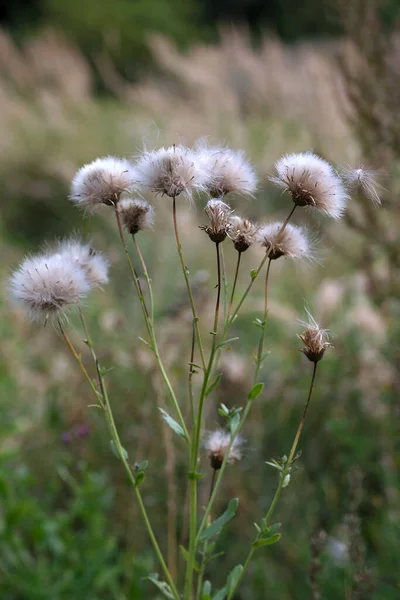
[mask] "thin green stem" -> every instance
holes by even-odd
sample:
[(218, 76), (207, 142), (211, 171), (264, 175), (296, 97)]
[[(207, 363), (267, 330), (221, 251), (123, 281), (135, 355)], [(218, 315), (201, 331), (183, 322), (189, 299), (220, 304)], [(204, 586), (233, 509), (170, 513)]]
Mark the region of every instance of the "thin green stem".
[(241, 421), (234, 433), (231, 436), (230, 443), (225, 452), (222, 464), (217, 476), (216, 477), (214, 486), (208, 503), (201, 522), (197, 532), (196, 541), (196, 547), (198, 544), (202, 533), (207, 524), (209, 518), (215, 501), (217, 497), (228, 462), (229, 455), (231, 447), (242, 428), (246, 420), (250, 410), (252, 402), (250, 399), (246, 404)]
[(230, 301), (228, 313), (228, 319), (230, 315), (231, 315), (236, 288), (241, 261), (242, 252), (238, 251), (238, 256), (237, 260), (235, 273), (232, 291)]
[(104, 408), (103, 403), (100, 392), (97, 389), (93, 381), (90, 377), (86, 369), (80, 356), (76, 351), (73, 345), (65, 331), (60, 320), (59, 319), (57, 323), (64, 340), (69, 350), (79, 366), (82, 372), (94, 393), (97, 400), (101, 403), (101, 407)]
[[(167, 581), (176, 600), (180, 600), (180, 596), (166, 564), (150, 523), (140, 492), (136, 484), (135, 478), (127, 459), (127, 455), (121, 443), (113, 415), (103, 375), (93, 345), (82, 309), (79, 310), (82, 323), (84, 327), (87, 343), (90, 349), (98, 377), (103, 401), (103, 407), (106, 421), (113, 443), (127, 473), (130, 481), (134, 489), (142, 516), (154, 549)], [(79, 355), (61, 327), (61, 330), (65, 340), (69, 348), (80, 365), (82, 364)]]
[(132, 263), (126, 242), (117, 206), (115, 206), (115, 213), (121, 241), (126, 255), (127, 261), (142, 308), (144, 318), (150, 341), (150, 346), (153, 352), (162, 377), (167, 388), (168, 393), (178, 416), (180, 424), (184, 432), (186, 441), (190, 444), (190, 437), (174, 391), (163, 364), (159, 352), (154, 329), (153, 321), (150, 315), (154, 310), (153, 294), (152, 289), (151, 282), (146, 265), (135, 238), (134, 237), (135, 247), (138, 253), (139, 259), (142, 264), (149, 292), (150, 303), (151, 309), (149, 314), (144, 298), (139, 279)]
[(189, 391), (189, 398), (191, 415), (192, 427), (195, 428), (195, 419), (196, 421), (194, 402), (193, 383), (194, 365), (193, 367), (195, 344), (195, 336), (196, 336), (194, 319), (192, 325), (192, 334), (191, 349), (189, 369), (188, 385)]
[(204, 542), (202, 561), (201, 559), (200, 569), (198, 574), (196, 592), (196, 600), (201, 600), (202, 593), (202, 589), (204, 576), (206, 564), (206, 557), (208, 545), (207, 541)]
[(138, 255), (143, 271), (147, 284), (149, 294), (150, 312), (149, 318), (150, 318), (153, 328), (154, 326), (154, 300), (152, 287), (150, 278), (148, 272), (147, 267), (142, 254), (135, 235), (133, 233), (132, 236), (136, 251)]
[[(226, 323), (219, 342), (221, 344), (225, 339), (231, 324), (234, 322), (240, 309), (247, 297), (254, 283), (262, 269), (265, 263), (268, 260), (274, 246), (270, 246), (257, 269), (253, 270), (251, 275), (251, 279), (246, 289), (242, 295), (234, 310), (231, 314)], [(283, 223), (276, 237), (275, 242), (277, 242), (285, 229), (290, 219), (294, 213), (296, 209), (297, 205), (294, 205), (288, 216)]]
[(216, 349), (219, 316), (221, 295), (221, 273), (220, 244), (216, 242), (217, 268), (217, 292), (212, 335), (213, 337), (208, 366), (205, 372), (202, 389), (199, 402), (196, 423), (191, 452), (190, 495), (190, 519), (189, 548), (186, 574), (185, 581), (185, 599), (190, 600), (192, 591), (193, 574), (194, 568), (196, 548), (197, 510), (197, 480), (196, 476), (200, 439), (203, 407), (206, 389)]
[(265, 339), (266, 324), (267, 320), (268, 312), (268, 294), (269, 280), (270, 270), (272, 261), (273, 260), (269, 259), (266, 272), (265, 281), (265, 289), (264, 310), (264, 314), (258, 349), (257, 356), (256, 371), (255, 369), (254, 381), (253, 383), (255, 384), (259, 374), (263, 360), (263, 354)]
[(227, 308), (228, 310), (227, 301), (227, 280), (225, 262), (224, 256), (223, 245), (220, 245), (220, 249), (221, 271), (222, 286), (223, 294), (223, 298), (224, 320), (224, 324), (225, 324), (227, 317)]
[(209, 499), (210, 499), (214, 489), (216, 476), (217, 471), (218, 470), (214, 469), (213, 470), (212, 478), (210, 486)]
[[(317, 367), (318, 362), (314, 362), (313, 372), (308, 395), (302, 417), (300, 422), (287, 460), (284, 468), (280, 473), (279, 482), (270, 506), (265, 518), (266, 525), (270, 521), (278, 503), (283, 488), (284, 488), (286, 476), (289, 475), (297, 447), (304, 425), (307, 412), (310, 402), (316, 375)], [(240, 584), (249, 564), (250, 563), (255, 552), (255, 548), (253, 545), (245, 562), (243, 570), (235, 586), (232, 590), (228, 598), (230, 600)]]
[(197, 480), (193, 471), (190, 480), (190, 507), (189, 530), (189, 544), (187, 566), (185, 578), (184, 599), (187, 600), (191, 600), (192, 594), (193, 577), (194, 571), (196, 548), (197, 513)]
[(139, 298), (143, 313), (146, 325), (150, 338), (151, 338), (150, 326), (149, 319), (149, 315), (143, 294), (139, 280), (136, 272), (133, 266), (132, 262), (126, 242), (119, 213), (117, 206), (115, 204), (115, 214), (120, 238), (125, 254), (129, 269), (137, 292)]
[(179, 233), (177, 221), (176, 204), (176, 199), (174, 196), (173, 201), (173, 221), (178, 253), (182, 270), (184, 276), (194, 321), (195, 323), (196, 334), (201, 360), (202, 366), (205, 371), (206, 366), (203, 347), (201, 339), (200, 331), (198, 321), (193, 295), (191, 288), (188, 272), (188, 270), (185, 264)]
[(302, 417), (290, 452), (289, 457), (287, 461), (289, 465), (292, 463), (303, 428), (306, 416), (310, 402), (316, 376), (318, 362), (313, 362), (313, 371), (307, 400)]
[(252, 547), (243, 566), (243, 569), (239, 576), (236, 583), (234, 587), (230, 592), (228, 597), (227, 600), (231, 600), (236, 590), (240, 584), (249, 565), (252, 559), (255, 552), (255, 548), (253, 547)]
[[(212, 493), (197, 534), (196, 543), (198, 543), (201, 534), (205, 527), (218, 493), (227, 464), (230, 449), (236, 437), (245, 423), (253, 401), (248, 401), (243, 412), (242, 418), (236, 431), (231, 437), (230, 444), (226, 452), (219, 472), (216, 480), (214, 489)], [(268, 285), (271, 260), (268, 265), (266, 277), (265, 288), (264, 317), (263, 329), (258, 350), (256, 367), (253, 384), (256, 383), (262, 360), (262, 356), (265, 331), (265, 323), (268, 312)], [(269, 258), (272, 246), (267, 252), (260, 264), (246, 290), (242, 296), (235, 310), (228, 320), (221, 338), (220, 343), (224, 340), (230, 324), (232, 323), (237, 313), (247, 296), (256, 278), (262, 269), (265, 263)], [(296, 204), (279, 230), (276, 240), (278, 240), (294, 212)], [(212, 369), (212, 364), (208, 367)]]

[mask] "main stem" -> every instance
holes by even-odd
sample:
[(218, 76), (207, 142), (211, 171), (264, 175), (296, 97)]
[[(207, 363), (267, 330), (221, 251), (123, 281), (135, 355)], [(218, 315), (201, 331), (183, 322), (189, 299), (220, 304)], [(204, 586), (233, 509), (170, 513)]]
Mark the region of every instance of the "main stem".
[(205, 391), (207, 386), (216, 348), (221, 294), (221, 269), (220, 250), (219, 243), (216, 243), (217, 265), (217, 294), (212, 335), (212, 344), (208, 366), (205, 372), (196, 421), (196, 426), (192, 446), (190, 482), (190, 520), (189, 543), (189, 551), (185, 582), (185, 600), (190, 600), (192, 589), (196, 547), (197, 513), (197, 479), (196, 475), (201, 429), (203, 407), (205, 396)]
[(195, 325), (196, 335), (203, 369), (205, 370), (206, 366), (203, 347), (201, 339), (197, 313), (196, 312), (193, 295), (191, 288), (188, 272), (183, 256), (182, 245), (181, 245), (177, 221), (176, 204), (176, 199), (177, 198), (173, 197), (173, 218), (174, 228), (178, 252), (182, 270), (184, 276), (194, 321)]

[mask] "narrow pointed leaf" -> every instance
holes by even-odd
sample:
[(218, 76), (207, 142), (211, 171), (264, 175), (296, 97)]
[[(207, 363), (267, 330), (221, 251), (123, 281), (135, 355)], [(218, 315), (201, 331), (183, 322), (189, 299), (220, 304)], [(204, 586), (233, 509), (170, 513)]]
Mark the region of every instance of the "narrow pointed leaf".
[(252, 400), (258, 397), (261, 393), (264, 387), (264, 383), (260, 382), (260, 383), (255, 384), (249, 394), (248, 397), (249, 400)]
[(213, 596), (212, 600), (223, 600), (225, 599), (227, 595), (227, 590), (225, 585), (221, 590), (220, 590)]
[(231, 572), (228, 577), (227, 584), (227, 591), (229, 597), (230, 593), (234, 590), (239, 579), (243, 571), (243, 567), (240, 563), (240, 565), (235, 566), (233, 570)]
[(163, 418), (172, 430), (180, 436), (185, 438), (185, 434), (182, 428), (166, 411), (159, 407), (159, 411), (161, 412)]
[(224, 341), (219, 344), (218, 344), (217, 348), (220, 348), (228, 344), (240, 339), (239, 337), (232, 337), (234, 338), (229, 338), (229, 339)]
[(203, 587), (201, 600), (211, 600), (211, 593), (212, 589), (210, 581), (205, 581)]
[(199, 541), (201, 542), (205, 541), (209, 539), (220, 532), (224, 525), (228, 523), (234, 516), (236, 512), (239, 501), (238, 498), (235, 498), (230, 501), (228, 506), (225, 512), (210, 525), (202, 534)]
[(167, 583), (160, 581), (159, 581), (157, 572), (149, 575), (146, 579), (150, 581), (157, 587), (164, 597), (168, 599), (169, 600), (174, 600), (174, 596), (173, 595), (170, 587)]
[[(110, 443), (111, 449), (114, 455), (119, 459), (120, 459), (120, 455), (116, 446), (113, 440), (111, 440)], [(123, 448), (122, 449), (122, 453), (123, 455), (126, 460), (128, 459), (128, 455), (127, 451)]]
[(267, 546), (272, 545), (279, 541), (281, 534), (277, 533), (267, 538), (258, 540), (252, 544), (256, 548), (263, 546)]
[(208, 396), (214, 390), (222, 376), (222, 373), (219, 373), (214, 381), (208, 388), (206, 391), (205, 395)]

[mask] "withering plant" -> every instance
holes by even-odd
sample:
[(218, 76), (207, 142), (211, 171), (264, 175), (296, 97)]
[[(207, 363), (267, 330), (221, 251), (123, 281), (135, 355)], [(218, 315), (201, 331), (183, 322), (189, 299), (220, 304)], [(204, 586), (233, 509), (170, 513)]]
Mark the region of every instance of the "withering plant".
[[(302, 343), (301, 350), (310, 369), (310, 384), (302, 416), (287, 455), (266, 461), (277, 473), (277, 486), (267, 513), (255, 516), (255, 535), (243, 564), (237, 565), (226, 577), (226, 584), (217, 591), (206, 578), (208, 564), (220, 556), (215, 550), (216, 540), (223, 528), (235, 516), (239, 498), (231, 499), (224, 513), (216, 518), (213, 512), (227, 466), (241, 461), (243, 445), (242, 431), (254, 402), (260, 402), (263, 391), (262, 370), (267, 353), (264, 348), (267, 328), (269, 281), (274, 261), (286, 256), (294, 260), (314, 258), (314, 247), (306, 231), (290, 222), (295, 212), (309, 208), (337, 220), (343, 216), (352, 186), (365, 184), (358, 172), (347, 172), (346, 179), (329, 163), (312, 153), (290, 154), (278, 160), (272, 182), (282, 189), (282, 202), (288, 201), (288, 217), (282, 222), (256, 223), (235, 214), (227, 202), (227, 195), (234, 193), (255, 197), (257, 183), (255, 172), (242, 153), (219, 147), (210, 147), (203, 140), (192, 149), (179, 145), (143, 153), (134, 160), (107, 157), (82, 167), (73, 179), (70, 198), (76, 205), (92, 212), (104, 205), (113, 213), (130, 274), (140, 305), (147, 334), (146, 339), (140, 338), (150, 350), (160, 373), (170, 408), (168, 413), (160, 407), (160, 415), (185, 446), (189, 497), (189, 510), (181, 570), (175, 576), (168, 566), (143, 498), (141, 490), (149, 465), (147, 460), (136, 461), (129, 456), (120, 437), (113, 415), (113, 405), (106, 381), (107, 369), (100, 364), (83, 309), (82, 301), (92, 289), (107, 283), (109, 266), (106, 258), (76, 238), (60, 242), (36, 256), (26, 258), (9, 279), (12, 297), (23, 306), (33, 321), (52, 322), (79, 366), (93, 394), (95, 407), (102, 411), (108, 428), (112, 450), (120, 460), (132, 486), (146, 528), (163, 573), (162, 580), (156, 573), (148, 576), (164, 597), (174, 600), (232, 600), (255, 553), (264, 546), (271, 546), (279, 541), (281, 524), (272, 522), (282, 492), (289, 484), (299, 457), (299, 443), (310, 402), (319, 364), (330, 345), (328, 331), (320, 327), (309, 312), (298, 337)], [(187, 394), (178, 397), (164, 363), (157, 340), (152, 280), (139, 245), (138, 234), (152, 229), (156, 212), (144, 194), (166, 197), (170, 205), (178, 256), (187, 291), (193, 324), (190, 355), (187, 359)], [(242, 406), (229, 408), (223, 403), (217, 410), (225, 426), (215, 431), (206, 431), (204, 408), (219, 383), (218, 364), (225, 349), (237, 341), (237, 337), (229, 338), (229, 333), (256, 281), (264, 273), (265, 300), (263, 314), (253, 322), (259, 330), (252, 383)], [(192, 202), (198, 197), (207, 199), (204, 209), (208, 222), (199, 226), (214, 246), (217, 282), (214, 315), (209, 338), (206, 343), (196, 306), (191, 278), (180, 239), (178, 203), (182, 198)], [(84, 359), (71, 339), (67, 314), (69, 308), (75, 308), (97, 377), (92, 379)], [(237, 291), (238, 275), (243, 263), (242, 256), (251, 246), (259, 246), (260, 262), (250, 273), (248, 284), (242, 293)], [(229, 285), (222, 245), (230, 245), (237, 254), (235, 273)], [(210, 462), (212, 475), (208, 484), (199, 459), (204, 450)], [(128, 245), (129, 235), (145, 278), (140, 278), (133, 264)], [(199, 506), (199, 485), (210, 489), (206, 506)], [(369, 176), (368, 181), (369, 191), (374, 182)]]

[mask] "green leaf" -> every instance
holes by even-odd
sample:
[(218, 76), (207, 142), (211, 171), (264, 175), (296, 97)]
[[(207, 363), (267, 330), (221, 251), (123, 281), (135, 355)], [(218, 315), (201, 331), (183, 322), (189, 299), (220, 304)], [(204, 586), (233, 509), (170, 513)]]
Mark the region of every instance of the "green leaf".
[(135, 474), (135, 483), (136, 487), (140, 486), (143, 481), (145, 477), (145, 475), (144, 471), (140, 471)]
[(158, 578), (158, 574), (156, 573), (152, 573), (146, 578), (144, 578), (152, 582), (159, 590), (163, 595), (163, 596), (169, 600), (174, 600), (174, 596), (173, 595), (170, 587), (167, 583), (159, 581)]
[(257, 548), (263, 546), (267, 546), (272, 545), (279, 541), (281, 534), (277, 533), (278, 534), (275, 534), (270, 537), (264, 539), (260, 539), (253, 543), (253, 547)]
[(214, 381), (209, 387), (206, 391), (205, 396), (208, 396), (214, 390), (222, 376), (222, 373), (219, 373)]
[(212, 587), (210, 581), (205, 581), (203, 587), (201, 600), (211, 600), (211, 595)]
[(194, 368), (199, 370), (203, 370), (203, 368), (199, 365), (193, 362), (190, 362), (188, 363), (190, 367), (194, 367)]
[(226, 598), (227, 594), (227, 590), (226, 586), (220, 590), (213, 596), (212, 600), (223, 600)]
[(180, 436), (185, 438), (185, 434), (183, 429), (166, 411), (159, 407), (159, 411), (161, 412), (163, 418), (172, 430)]
[[(110, 443), (111, 449), (114, 455), (119, 459), (120, 459), (120, 455), (115, 444), (113, 440), (111, 440)], [(128, 454), (126, 450), (125, 449), (121, 447), (123, 456), (127, 461), (128, 457)]]
[(253, 280), (257, 277), (258, 273), (257, 270), (253, 269), (252, 271), (251, 269), (250, 275), (252, 280)]
[(239, 413), (235, 413), (230, 419), (229, 424), (229, 430), (231, 434), (234, 434), (238, 428), (240, 424), (241, 419)]
[(275, 523), (266, 529), (266, 533), (268, 533), (268, 536), (271, 536), (278, 532), (278, 531), (281, 527), (281, 523)]
[(204, 475), (203, 473), (191, 472), (189, 472), (188, 475), (188, 479), (193, 481), (194, 480), (198, 480), (205, 476)]
[(254, 385), (249, 394), (248, 397), (249, 400), (252, 400), (256, 398), (261, 394), (264, 387), (264, 383), (261, 382)]
[(239, 337), (232, 337), (234, 338), (229, 338), (229, 339), (224, 341), (217, 345), (217, 349), (218, 349), (230, 343), (240, 339)]
[(230, 501), (228, 506), (225, 512), (218, 518), (204, 531), (200, 537), (199, 541), (202, 542), (207, 540), (213, 536), (219, 533), (223, 526), (229, 522), (234, 516), (236, 512), (239, 502), (238, 498), (235, 498)]
[(225, 553), (222, 551), (211, 555), (206, 559), (204, 561), (204, 565), (206, 565), (213, 560), (214, 560), (219, 557), (224, 555)]
[(147, 469), (149, 462), (146, 460), (145, 460), (135, 465), (135, 469), (136, 469), (139, 471), (144, 471)]
[[(189, 553), (188, 552), (184, 546), (180, 545), (179, 548), (182, 555), (185, 561), (187, 562), (189, 557)], [(194, 564), (194, 569), (197, 571), (201, 570), (200, 569), (200, 567), (197, 561), (195, 561)]]
[(240, 563), (240, 565), (235, 566), (231, 572), (228, 577), (227, 584), (227, 591), (229, 597), (230, 593), (234, 590), (239, 579), (243, 571), (243, 567)]

